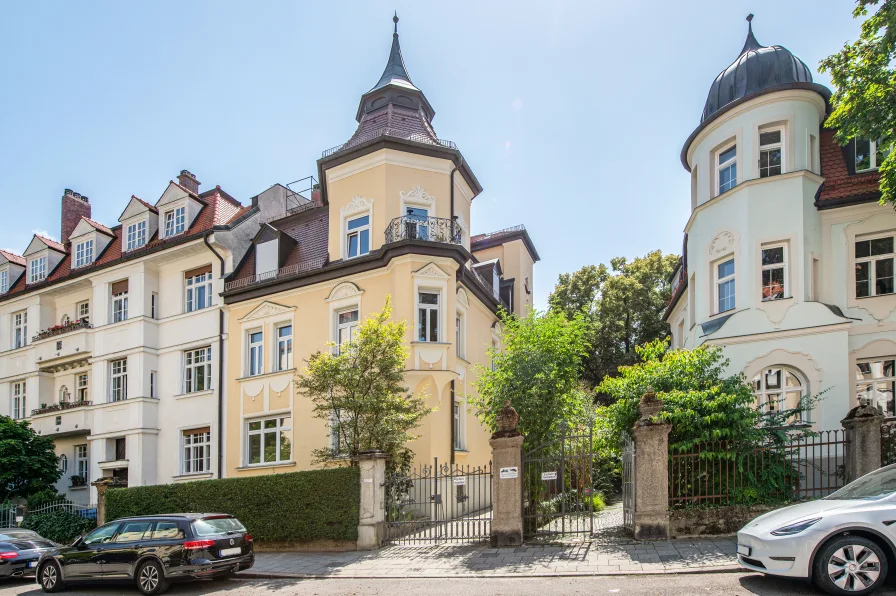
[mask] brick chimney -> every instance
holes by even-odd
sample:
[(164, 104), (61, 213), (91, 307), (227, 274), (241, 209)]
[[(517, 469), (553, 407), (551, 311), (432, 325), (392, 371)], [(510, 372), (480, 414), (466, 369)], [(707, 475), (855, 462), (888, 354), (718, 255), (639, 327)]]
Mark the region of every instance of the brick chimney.
[(187, 170), (182, 170), (178, 177), (178, 183), (191, 192), (198, 195), (199, 191), (199, 185), (201, 184), (192, 173)]
[(91, 218), (91, 208), (88, 197), (82, 195), (69, 189), (65, 189), (61, 204), (61, 232), (60, 241), (64, 244), (69, 243), (69, 238), (82, 217)]

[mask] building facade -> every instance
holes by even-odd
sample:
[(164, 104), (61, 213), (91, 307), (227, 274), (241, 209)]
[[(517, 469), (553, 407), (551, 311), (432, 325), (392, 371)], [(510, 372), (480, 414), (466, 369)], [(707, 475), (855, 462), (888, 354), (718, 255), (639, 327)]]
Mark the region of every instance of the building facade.
[(476, 364), (489, 366), (488, 349), (499, 344), (499, 309), (521, 314), (532, 306), (533, 266), (539, 257), (524, 227), (470, 237), (471, 203), (482, 190), (470, 167), (454, 144), (438, 137), (432, 127), (433, 107), (408, 76), (398, 44), (397, 21), (386, 70), (375, 86), (362, 96), (357, 114), (358, 128), (348, 142), (325, 152), (318, 162), (318, 184), (302, 194), (278, 185), (251, 200), (263, 221), (249, 250), (228, 279), (222, 296), (228, 310), (226, 463), (228, 477), (314, 468), (311, 451), (333, 445), (327, 421), (312, 417), (312, 402), (295, 391), (294, 380), (311, 354), (351, 340), (358, 325), (392, 298), (393, 319), (407, 321), (409, 353), (405, 374), (406, 384), (413, 392), (425, 392), (434, 411), (424, 419), (412, 448), (419, 463), (487, 464), (490, 458), (489, 436), (468, 406)]
[(889, 415), (895, 414), (893, 389), (896, 378), (896, 297), (893, 284), (895, 217), (892, 207), (880, 206), (877, 169), (886, 151), (872, 139), (855, 139), (843, 148), (835, 143), (832, 131), (824, 128), (831, 91), (813, 81), (810, 69), (784, 47), (759, 45), (750, 27), (741, 55), (713, 81), (700, 122), (680, 152), (682, 164), (691, 175), (691, 215), (685, 227), (683, 257), (674, 277), (673, 297), (665, 316), (671, 328), (673, 347), (690, 348), (704, 344), (723, 346), (731, 373), (743, 373), (752, 384), (758, 403), (768, 411), (794, 406), (800, 395), (824, 393), (819, 404), (806, 420), (820, 429), (839, 428), (839, 422), (860, 397), (867, 397)]
[(133, 486), (220, 476), (221, 355), (226, 348), (222, 301), (223, 279), (247, 250), (258, 219), (219, 187), (200, 193), (198, 180), (185, 170), (175, 182), (171, 181), (155, 205), (132, 196), (114, 228), (92, 221), (89, 199), (68, 189), (62, 197), (60, 242), (36, 235), (21, 255), (0, 251), (0, 414), (29, 420), (36, 432), (54, 439), (62, 473), (57, 489), (75, 502), (96, 502), (95, 489), (88, 483), (107, 476)]

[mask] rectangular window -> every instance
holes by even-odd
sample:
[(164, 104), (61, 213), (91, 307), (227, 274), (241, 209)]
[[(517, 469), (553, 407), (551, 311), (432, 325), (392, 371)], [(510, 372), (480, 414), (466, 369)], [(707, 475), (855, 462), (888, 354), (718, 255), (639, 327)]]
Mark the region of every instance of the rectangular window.
[(84, 301), (77, 304), (76, 309), (77, 319), (81, 321), (85, 321), (89, 320), (90, 314), (89, 301)]
[(93, 260), (93, 254), (94, 242), (92, 239), (80, 243), (76, 245), (75, 267), (82, 267), (90, 264)]
[(896, 389), (896, 359), (890, 358), (856, 363), (856, 391), (857, 399), (867, 398), (871, 405), (879, 407), (886, 416), (896, 415), (896, 402), (894, 402), (894, 389)]
[(183, 450), (182, 473), (187, 474), (209, 472), (211, 469), (210, 463), (211, 435), (209, 426), (203, 428), (187, 430), (182, 433)]
[(263, 331), (251, 332), (248, 337), (249, 341), (248, 356), (249, 372), (249, 376), (259, 375), (263, 373)]
[(735, 308), (735, 263), (733, 258), (721, 263), (716, 266), (716, 282), (717, 304), (717, 312), (724, 312)]
[(718, 175), (718, 195), (726, 192), (732, 188), (737, 184), (736, 151), (736, 144), (718, 153), (717, 177)]
[(88, 478), (88, 467), (89, 463), (88, 454), (88, 446), (85, 444), (81, 445), (75, 445), (75, 470), (78, 476), (84, 479), (86, 485), (86, 481)]
[(27, 344), (27, 311), (21, 311), (12, 314), (13, 324), (13, 348), (15, 349), (23, 347)]
[(157, 398), (157, 375), (158, 375), (157, 371), (150, 371), (150, 398)]
[(165, 213), (165, 236), (168, 237), (182, 233), (185, 228), (185, 207), (179, 207)]
[(189, 350), (184, 353), (185, 363), (184, 392), (189, 393), (207, 390), (211, 388), (211, 347), (205, 347), (199, 349)]
[(25, 418), (26, 406), (26, 385), (25, 381), (12, 383), (11, 414), (12, 419), (20, 419)]
[(151, 295), (151, 319), (158, 319), (158, 295), (155, 291)]
[(859, 240), (855, 241), (855, 269), (856, 297), (859, 298), (890, 294), (894, 294), (894, 259), (896, 255), (894, 251), (894, 236)]
[(34, 283), (39, 282), (45, 279), (47, 275), (47, 256), (42, 256), (31, 261), (30, 264), (29, 283)]
[(114, 402), (127, 400), (127, 359), (115, 360), (110, 362), (110, 401)]
[(463, 418), (463, 404), (459, 401), (454, 401), (453, 417), (454, 421), (453, 438), (454, 448), (460, 450), (465, 449), (463, 426), (464, 421)]
[(6, 293), (9, 288), (9, 277), (8, 270), (2, 270), (0, 273), (0, 294)]
[(208, 265), (185, 273), (186, 297), (186, 312), (191, 312), (208, 307), (212, 305), (212, 266)]
[(112, 304), (112, 323), (123, 321), (128, 319), (128, 294), (129, 284), (128, 280), (122, 280), (111, 284)]
[(425, 342), (439, 342), (439, 294), (432, 292), (418, 292), (418, 329), (417, 340)]
[(456, 317), (456, 330), (455, 334), (456, 354), (458, 357), (463, 358), (465, 353), (463, 331), (463, 318), (461, 314), (457, 312)]
[(775, 246), (762, 249), (761, 254), (762, 296), (763, 301), (773, 300), (777, 299), (784, 298), (786, 294), (785, 286), (786, 282), (785, 255), (785, 246)]
[(114, 440), (115, 457), (114, 460), (117, 461), (127, 460), (127, 443), (126, 438), (118, 438)]
[(83, 402), (88, 401), (89, 395), (89, 387), (88, 382), (89, 380), (88, 373), (82, 373), (77, 375), (76, 376), (76, 395), (78, 402)]
[(778, 175), (782, 173), (782, 161), (783, 143), (782, 141), (783, 129), (775, 129), (777, 130), (760, 131), (759, 136), (760, 153), (759, 156), (759, 168), (760, 178), (768, 177)]
[(810, 171), (817, 174), (819, 173), (818, 164), (818, 150), (817, 137), (814, 135), (809, 135), (809, 157), (808, 162)]
[(247, 441), (248, 453), (247, 461), (249, 465), (283, 462), (291, 461), (291, 442), (289, 437), (291, 430), (291, 417), (279, 417), (247, 422)]
[(128, 225), (127, 229), (126, 246), (126, 250), (130, 251), (136, 249), (145, 245), (147, 240), (147, 223), (145, 220)]
[(337, 333), (336, 342), (337, 354), (344, 344), (354, 341), (356, 336), (359, 318), (359, 311), (356, 308), (343, 311), (337, 313)]
[(293, 366), (293, 340), (292, 325), (284, 325), (277, 328), (277, 345), (276, 349), (277, 357), (277, 370), (280, 371), (290, 370)]
[(855, 159), (855, 172), (860, 172), (874, 170), (879, 168), (890, 152), (890, 147), (883, 147), (876, 141), (861, 139), (854, 139), (853, 143)]
[(370, 215), (363, 216), (348, 220), (346, 224), (346, 250), (347, 258), (351, 258), (367, 254), (369, 253), (370, 244), (369, 240), (370, 230)]

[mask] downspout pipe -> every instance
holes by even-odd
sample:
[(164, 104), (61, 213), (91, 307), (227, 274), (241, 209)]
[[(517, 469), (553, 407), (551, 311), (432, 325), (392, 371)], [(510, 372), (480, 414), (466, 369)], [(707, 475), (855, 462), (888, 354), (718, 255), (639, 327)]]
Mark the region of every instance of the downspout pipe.
[[(223, 308), (219, 306), (219, 338), (218, 361), (218, 378), (217, 385), (218, 389), (217, 436), (217, 478), (223, 478), (223, 409), (224, 377), (224, 348), (223, 344), (224, 332), (224, 312)], [(220, 279), (224, 280), (225, 274), (225, 258), (209, 243), (209, 238), (212, 234), (207, 234), (203, 237), (203, 241), (209, 250), (218, 258), (220, 265)]]
[(451, 399), (450, 410), (451, 430), (450, 434), (451, 448), (450, 462), (453, 467), (455, 463), (456, 446), (454, 437), (456, 432), (456, 422), (454, 413), (455, 401), (455, 380), (450, 380), (450, 389)]

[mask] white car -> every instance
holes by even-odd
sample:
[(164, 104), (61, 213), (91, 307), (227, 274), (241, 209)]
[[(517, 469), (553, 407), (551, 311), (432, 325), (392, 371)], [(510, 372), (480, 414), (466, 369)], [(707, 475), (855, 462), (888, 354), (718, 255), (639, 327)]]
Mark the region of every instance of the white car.
[(862, 595), (871, 593), (885, 583), (889, 566), (896, 564), (896, 464), (865, 475), (823, 499), (790, 506), (762, 515), (749, 523), (737, 533), (738, 563), (749, 569), (767, 574), (813, 580), (817, 586), (830, 594)]

